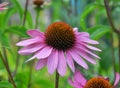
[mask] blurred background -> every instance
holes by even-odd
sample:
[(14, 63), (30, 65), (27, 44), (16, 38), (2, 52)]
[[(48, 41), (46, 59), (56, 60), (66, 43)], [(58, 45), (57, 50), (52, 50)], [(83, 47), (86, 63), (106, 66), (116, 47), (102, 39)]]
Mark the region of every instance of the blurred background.
[[(74, 28), (74, 27), (78, 27), (80, 31), (89, 32), (91, 36), (90, 37), (95, 40), (99, 41), (100, 44), (96, 46), (102, 50), (103, 51), (96, 54), (102, 58), (99, 60), (96, 59), (97, 63), (96, 65), (92, 65), (88, 62), (89, 68), (89, 70), (85, 70), (81, 67), (75, 66), (80, 69), (81, 73), (83, 73), (85, 77), (89, 79), (89, 78), (100, 75), (102, 76), (106, 76), (110, 78), (111, 83), (113, 83), (114, 79), (114, 70), (118, 72), (119, 68), (118, 46), (119, 46), (117, 34), (112, 32), (112, 30), (109, 24), (104, 5), (104, 1), (102, 0), (44, 0), (44, 4), (40, 5), (39, 7), (34, 4), (33, 5), (33, 0), (28, 0), (28, 7), (25, 24), (23, 24), (24, 15), (26, 0), (0, 0), (0, 3), (5, 2), (9, 2), (8, 9), (5, 11), (0, 12), (0, 51), (1, 49), (3, 56), (7, 59), (5, 59), (11, 72), (17, 86), (17, 88), (54, 88), (54, 85), (55, 75), (49, 75), (47, 71), (47, 68), (44, 68), (38, 71), (35, 70), (33, 61), (32, 61), (25, 63), (25, 61), (31, 56), (26, 56), (18, 55), (18, 51), (19, 47), (16, 46), (16, 43), (21, 40), (30, 37), (26, 34), (26, 30), (33, 29), (38, 29), (44, 32), (49, 24), (53, 23), (54, 22), (61, 21), (65, 22), (69, 24)], [(116, 28), (119, 29), (120, 27), (120, 0), (109, 0), (109, 4), (111, 8), (111, 11), (112, 19)], [(13, 88), (9, 80), (7, 72), (3, 63), (0, 58), (0, 88)], [(68, 77), (70, 77), (74, 74), (70, 71), (69, 67), (68, 69), (65, 77), (60, 77), (60, 84), (59, 82), (60, 87), (58, 88), (72, 88), (68, 83)], [(115, 65), (114, 67), (113, 58), (113, 53), (114, 51)], [(36, 22), (38, 22), (38, 24), (36, 27)], [(37, 8), (39, 8), (39, 12), (38, 10)]]

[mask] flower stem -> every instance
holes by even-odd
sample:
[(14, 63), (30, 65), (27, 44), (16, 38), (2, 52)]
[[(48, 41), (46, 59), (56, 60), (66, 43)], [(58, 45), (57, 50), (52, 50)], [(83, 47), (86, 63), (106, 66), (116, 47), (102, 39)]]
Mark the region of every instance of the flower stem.
[(17, 88), (14, 81), (9, 68), (8, 67), (3, 56), (2, 55), (1, 50), (0, 52), (0, 58), (1, 58), (4, 65), (6, 69), (9, 76), (10, 80), (14, 87), (15, 88)]
[(25, 8), (23, 20), (23, 25), (22, 23), (23, 27), (25, 25), (27, 13), (29, 0), (26, 0)]
[(118, 36), (119, 42), (118, 46), (119, 50), (118, 49), (119, 55), (118, 54), (119, 59), (119, 73), (120, 71), (120, 30), (116, 29), (113, 23), (112, 18), (110, 14), (110, 7), (108, 1), (109, 0), (104, 0), (104, 2), (107, 14), (108, 18), (108, 20), (112, 29)]
[[(26, 0), (25, 9), (23, 17), (24, 15), (23, 20), (22, 26), (25, 26), (26, 19), (28, 7), (28, 4), (29, 0)], [(17, 54), (16, 64), (15, 69), (13, 73), (13, 76), (15, 76), (18, 68), (19, 60), (19, 54)], [(19, 36), (18, 40), (20, 41), (21, 39)], [(18, 51), (20, 48), (17, 49), (17, 50)]]
[[(34, 62), (35, 61), (31, 62), (29, 66), (30, 66), (29, 69), (29, 77), (28, 84), (28, 88), (31, 88), (31, 79), (33, 71), (33, 66), (34, 68), (33, 64), (34, 66)], [(36, 13), (35, 26), (35, 30), (38, 26), (39, 18), (39, 10), (40, 12), (39, 8), (40, 7), (36, 8)]]
[(120, 72), (120, 35), (118, 35), (119, 39), (119, 46), (118, 44), (119, 52), (118, 50), (119, 54), (119, 74)]
[(59, 74), (56, 70), (56, 77), (55, 84), (55, 88), (59, 88)]
[(116, 34), (120, 34), (120, 31), (116, 29), (112, 20), (112, 18), (110, 12), (111, 12), (110, 7), (108, 3), (108, 0), (104, 0), (104, 4), (105, 4), (106, 11), (108, 18), (108, 20), (110, 24), (112, 29)]
[(112, 55), (112, 60), (114, 73), (114, 78), (115, 76), (116, 69), (115, 66), (115, 56), (114, 51), (114, 47), (113, 42), (114, 44), (113, 36), (113, 32), (112, 30), (111, 37), (111, 43)]
[(35, 26), (35, 30), (38, 26), (39, 20), (39, 17), (40, 7), (36, 7), (36, 13)]

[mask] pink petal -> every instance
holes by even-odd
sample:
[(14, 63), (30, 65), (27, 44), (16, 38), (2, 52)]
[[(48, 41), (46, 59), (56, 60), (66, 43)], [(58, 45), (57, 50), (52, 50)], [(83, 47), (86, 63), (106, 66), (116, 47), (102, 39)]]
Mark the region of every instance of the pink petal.
[(85, 32), (78, 32), (77, 35), (78, 38), (85, 37), (89, 38), (90, 37), (89, 33)]
[(53, 49), (53, 48), (47, 46), (45, 47), (41, 50), (37, 53), (39, 54), (36, 54), (36, 57), (39, 58), (44, 58), (48, 57), (51, 53)]
[(50, 56), (49, 55), (47, 63), (48, 71), (50, 74), (53, 74), (56, 69), (58, 65), (58, 51), (56, 50), (54, 50)]
[(0, 7), (4, 7), (4, 6), (8, 5), (8, 2), (3, 2), (5, 3), (0, 4)]
[(81, 50), (88, 53), (89, 54), (99, 59), (100, 59), (100, 57), (90, 51), (83, 46), (79, 44), (79, 45), (74, 46), (79, 49), (81, 52)]
[(66, 52), (66, 60), (68, 65), (73, 72), (75, 72), (75, 69), (74, 62), (72, 58), (68, 52)]
[(82, 42), (93, 44), (98, 44), (100, 43), (94, 40), (88, 39), (90, 38), (82, 37), (78, 37), (77, 41), (78, 40), (77, 42), (81, 43)]
[(9, 8), (0, 8), (0, 11), (8, 9)]
[(114, 86), (117, 86), (118, 82), (119, 84), (120, 78), (120, 74), (118, 73), (116, 73), (116, 78), (115, 79)]
[(98, 51), (102, 51), (101, 50), (93, 46), (87, 45), (89, 44), (84, 44), (87, 48)]
[(89, 56), (83, 51), (80, 50), (76, 50), (76, 52), (78, 52), (80, 56), (81, 56), (86, 60), (93, 64), (96, 64), (96, 61)]
[(23, 55), (27, 53), (28, 54), (34, 53), (35, 52), (39, 50), (44, 47), (45, 47), (45, 44), (38, 44), (40, 45), (36, 44), (32, 44), (32, 45), (27, 46), (24, 48), (20, 49), (18, 53), (20, 54), (24, 54)]
[(32, 57), (25, 62), (27, 62), (34, 59), (35, 58), (40, 59), (47, 58), (51, 53), (53, 49), (54, 48), (48, 47), (46, 47), (41, 50), (36, 54)]
[(77, 54), (75, 50), (71, 49), (73, 50), (69, 51), (69, 53), (73, 58), (76, 62), (77, 63), (83, 67), (83, 68), (88, 69), (88, 66), (82, 58)]
[(83, 86), (85, 85), (87, 81), (81, 73), (77, 70), (74, 75), (74, 80)]
[(66, 66), (66, 61), (63, 51), (59, 51), (58, 54), (58, 65), (57, 69), (59, 74), (62, 76), (64, 76), (66, 74), (66, 70), (67, 64)]
[(74, 83), (71, 78), (68, 78), (68, 81), (70, 85), (74, 86)]
[(74, 88), (84, 88), (82, 85), (76, 82), (74, 82)]
[(28, 29), (27, 34), (32, 37), (37, 37), (38, 36), (43, 37), (43, 33), (38, 30), (29, 30)]
[(76, 27), (74, 28), (73, 29), (74, 32), (78, 32), (78, 28)]
[(44, 67), (47, 63), (47, 59), (41, 59), (37, 62), (36, 66), (36, 70), (39, 70)]
[(17, 43), (16, 45), (19, 46), (27, 46), (31, 44), (38, 43), (36, 42), (41, 42), (41, 38), (40, 37), (37, 37), (33, 38), (25, 40), (22, 41)]

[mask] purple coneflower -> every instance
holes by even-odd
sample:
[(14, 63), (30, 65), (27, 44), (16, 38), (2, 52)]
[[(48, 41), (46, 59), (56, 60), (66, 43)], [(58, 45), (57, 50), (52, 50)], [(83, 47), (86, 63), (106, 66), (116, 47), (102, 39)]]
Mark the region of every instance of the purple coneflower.
[(0, 4), (0, 11), (7, 9), (5, 6), (9, 4), (7, 2), (3, 2), (5, 3)]
[(45, 33), (41, 32), (38, 30), (28, 30), (27, 34), (31, 37), (31, 38), (22, 41), (18, 43), (17, 42), (17, 46), (23, 46), (25, 47), (20, 50), (19, 49), (19, 54), (27, 55), (30, 54), (34, 53), (33, 57), (32, 57), (26, 61), (28, 61), (32, 60), (36, 58), (38, 59), (38, 61), (36, 65), (36, 69), (38, 70), (42, 68), (47, 65), (48, 69), (48, 72), (51, 74), (53, 74), (55, 70), (62, 76), (64, 76), (66, 72), (66, 70), (67, 64), (74, 73), (75, 70), (74, 61), (84, 68), (87, 69), (88, 69), (88, 65), (86, 63), (83, 59), (83, 58), (93, 64), (97, 63), (96, 62), (91, 56), (98, 58), (99, 58), (98, 56), (94, 54), (91, 50), (94, 50), (99, 51), (101, 50), (93, 46), (89, 45), (90, 44), (98, 44), (98, 42), (94, 40), (91, 40), (89, 34), (85, 32), (79, 32), (78, 33), (77, 28), (73, 28), (69, 25), (63, 22), (56, 22), (48, 26), (47, 31), (46, 29)]
[(69, 77), (68, 82), (75, 88), (116, 88), (116, 86), (118, 83), (120, 79), (120, 74), (118, 73), (116, 73), (116, 77), (115, 80), (114, 85), (111, 85), (108, 78), (100, 77), (102, 76), (92, 78), (89, 80), (85, 79), (85, 77), (77, 70), (74, 75), (73, 80), (70, 78)]

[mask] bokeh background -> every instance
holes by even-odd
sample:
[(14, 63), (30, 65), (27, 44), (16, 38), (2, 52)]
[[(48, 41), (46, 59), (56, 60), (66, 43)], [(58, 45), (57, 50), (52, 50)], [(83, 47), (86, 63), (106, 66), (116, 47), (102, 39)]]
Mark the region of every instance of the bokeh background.
[[(111, 83), (113, 83), (114, 79), (114, 68), (118, 73), (119, 67), (118, 45), (118, 37), (116, 33), (113, 33), (108, 21), (106, 11), (103, 0), (44, 0), (45, 4), (40, 8), (42, 8), (38, 14), (39, 18), (38, 19), (38, 24), (37, 29), (38, 29), (44, 32), (49, 24), (53, 23), (54, 22), (61, 21), (65, 22), (69, 24), (73, 27), (78, 27), (80, 31), (89, 32), (91, 36), (90, 37), (95, 40), (99, 41), (100, 44), (96, 46), (102, 50), (103, 51), (96, 54), (102, 58), (99, 60), (96, 59), (97, 63), (96, 65), (92, 65), (88, 62), (89, 68), (89, 70), (86, 70), (76, 64), (76, 66), (84, 75), (87, 79), (98, 75), (105, 76), (110, 78)], [(5, 2), (9, 2), (8, 9), (5, 11), (0, 12), (0, 50), (5, 58), (7, 64), (11, 72), (17, 86), (17, 88), (54, 88), (55, 74), (51, 75), (49, 75), (47, 71), (47, 67), (37, 71), (34, 69), (36, 60), (25, 63), (25, 61), (31, 56), (26, 56), (18, 55), (18, 49), (21, 48), (16, 46), (16, 43), (21, 40), (30, 37), (26, 34), (26, 30), (33, 29), (35, 29), (36, 19), (36, 7), (33, 3), (33, 0), (29, 0), (29, 2), (26, 20), (25, 24), (23, 27), (23, 22), (25, 6), (26, 0), (0, 0), (0, 3)], [(120, 0), (109, 0), (109, 4), (111, 8), (111, 11), (112, 19), (116, 28), (119, 29), (120, 27)], [(7, 72), (3, 63), (1, 59), (0, 60), (0, 88), (13, 88), (11, 83), (9, 82), (9, 78)], [(60, 77), (60, 79), (59, 88), (72, 88), (68, 83), (68, 77), (72, 77), (73, 73), (71, 72), (69, 68), (68, 69), (65, 77)], [(116, 66), (114, 66), (113, 59), (113, 53), (114, 51), (115, 65)], [(113, 43), (113, 48), (112, 46)]]

